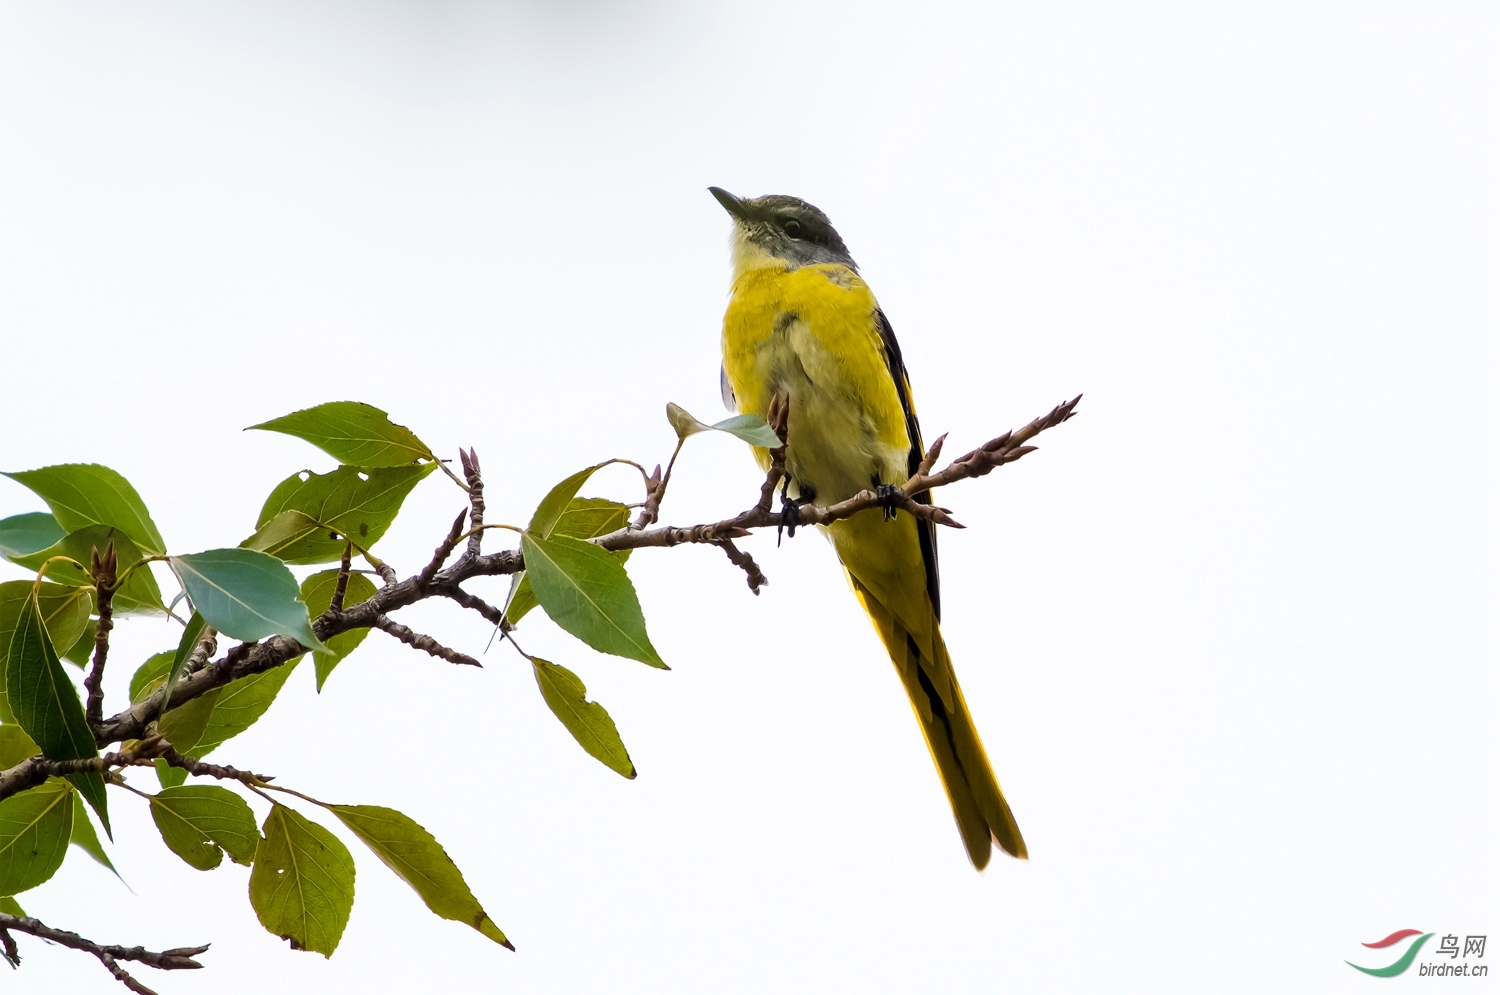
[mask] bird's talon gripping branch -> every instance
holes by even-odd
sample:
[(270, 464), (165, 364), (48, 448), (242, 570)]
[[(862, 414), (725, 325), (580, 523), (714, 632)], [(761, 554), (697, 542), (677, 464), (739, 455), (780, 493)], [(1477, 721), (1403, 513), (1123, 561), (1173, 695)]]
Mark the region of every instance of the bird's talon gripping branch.
[(784, 526), (788, 538), (793, 537), (798, 526), (801, 522), (800, 507), (805, 501), (801, 499), (794, 499), (789, 497), (788, 492), (790, 477), (784, 477), (782, 482), (781, 495), (781, 518), (777, 528), (777, 546), (781, 543), (782, 530)]

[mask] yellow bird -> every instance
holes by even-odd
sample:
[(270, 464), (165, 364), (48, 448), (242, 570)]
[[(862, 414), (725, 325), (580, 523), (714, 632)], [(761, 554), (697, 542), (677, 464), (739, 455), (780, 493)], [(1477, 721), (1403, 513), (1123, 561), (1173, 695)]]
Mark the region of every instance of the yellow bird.
[[(778, 195), (743, 200), (713, 186), (710, 191), (733, 218), (731, 298), (723, 324), (721, 387), (730, 410), (765, 416), (774, 395), (790, 400), (783, 502), (794, 518), (797, 503), (835, 504), (867, 488), (900, 485), (916, 470), (924, 451), (905, 368), (894, 332), (840, 237), (821, 210), (797, 198)], [(826, 528), (852, 587), (886, 647), (907, 692), (940, 775), (970, 859), (979, 870), (989, 863), (992, 840), (1013, 857), (1026, 858), (1026, 846), (989, 762), (961, 692), (939, 627), (940, 601), (934, 525), (905, 514), (869, 509)], [(757, 448), (754, 455), (768, 469), (769, 451)]]

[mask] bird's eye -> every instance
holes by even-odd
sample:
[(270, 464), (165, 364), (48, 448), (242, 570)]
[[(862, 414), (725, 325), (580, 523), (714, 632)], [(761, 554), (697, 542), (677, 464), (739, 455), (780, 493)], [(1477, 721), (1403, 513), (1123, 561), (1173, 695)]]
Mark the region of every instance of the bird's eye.
[(795, 239), (801, 237), (802, 233), (802, 226), (796, 219), (787, 219), (783, 224), (783, 229), (788, 236)]

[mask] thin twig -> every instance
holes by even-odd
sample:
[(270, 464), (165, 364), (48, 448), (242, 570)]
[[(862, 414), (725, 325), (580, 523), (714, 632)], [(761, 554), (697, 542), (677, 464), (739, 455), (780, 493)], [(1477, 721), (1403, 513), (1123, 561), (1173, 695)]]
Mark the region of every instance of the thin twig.
[(382, 561), (369, 552), (362, 553), (366, 560), (381, 578), (384, 585), (389, 586), (396, 584), (398, 580), (395, 570), (388, 564)]
[(483, 600), (456, 586), (442, 588), (436, 592), (451, 599), (463, 607), (473, 610), (492, 623), (503, 627), (507, 624), (505, 611)]
[(159, 754), (169, 765), (182, 769), (195, 776), (205, 776), (223, 780), (235, 780), (250, 786), (267, 784), (274, 779), (272, 776), (243, 771), (231, 766), (212, 764), (184, 755), (169, 745)]
[(779, 447), (769, 451), (771, 462), (754, 509), (769, 515), (776, 488), (786, 474), (785, 461), (790, 401), (785, 395), (779, 394), (773, 396), (769, 406), (767, 418), (768, 423), (783, 444)]
[(210, 626), (205, 625), (199, 638), (184, 665), (183, 675), (194, 673), (202, 668), (217, 649), (217, 631)]
[(436, 460), (438, 467), (458, 486), (466, 492), (469, 490), (468, 486), (450, 469), (445, 460)]
[(464, 520), (470, 511), (466, 510), (460, 512), (443, 542), (437, 547), (431, 560), (418, 576), (418, 585), (425, 586), (430, 583), (437, 572), (442, 567), (457, 545), (463, 530)]
[(477, 659), (445, 646), (429, 636), (416, 632), (382, 614), (371, 621), (371, 627), (379, 629), (407, 644), (438, 658), (454, 663), (478, 667), (483, 666)]
[[(99, 944), (76, 933), (47, 926), (35, 918), (0, 913), (0, 930), (23, 932), (50, 942), (94, 955), (116, 979), (138, 995), (156, 995), (153, 991), (135, 979), (118, 964), (121, 960), (138, 962), (163, 970), (200, 969), (203, 965), (193, 959), (209, 950), (209, 945), (175, 948), (159, 952), (150, 951), (140, 946), (130, 947)], [(7, 944), (7, 954), (13, 945)]]
[(676, 459), (680, 453), (685, 440), (680, 437), (670, 459), (664, 476), (662, 468), (659, 463), (645, 481), (646, 489), (646, 496), (640, 507), (640, 511), (630, 527), (638, 531), (655, 523), (658, 517), (660, 506), (666, 491)]
[(346, 540), (346, 545), (342, 556), (334, 590), (330, 602), (330, 610), (342, 611), (351, 570), (353, 550), (353, 543)]
[[(1018, 459), (1037, 447), (1023, 445), (1044, 430), (1057, 426), (1074, 417), (1076, 407), (1082, 394), (1055, 407), (1048, 414), (1034, 420), (1019, 430), (1008, 432), (959, 458), (938, 474), (932, 475), (920, 472), (902, 485), (902, 489), (908, 496), (961, 480), (985, 475), (997, 467)], [(933, 445), (940, 449), (941, 438)]]
[(731, 561), (746, 573), (747, 583), (752, 593), (758, 596), (761, 588), (769, 583), (767, 578), (751, 555), (742, 551), (729, 539), (724, 539), (716, 543), (726, 554)]
[(96, 727), (104, 720), (102, 711), (104, 694), (102, 683), (108, 654), (110, 633), (113, 627), (112, 604), (116, 581), (117, 561), (114, 543), (110, 540), (102, 556), (97, 546), (91, 549), (91, 570), (96, 590), (98, 621), (95, 638), (95, 650), (91, 669), (84, 682), (87, 693), (86, 718), (91, 728)]
[(469, 537), (466, 554), (470, 557), (480, 557), (483, 534), (480, 528), (484, 522), (485, 503), (483, 489), (483, 483), (477, 454), (471, 446), (467, 453), (460, 449), (460, 459), (468, 485), (470, 500), (469, 520), (472, 533)]
[(944, 433), (936, 438), (921, 461), (916, 471), (916, 476), (924, 476), (930, 473), (940, 454), (948, 434)]

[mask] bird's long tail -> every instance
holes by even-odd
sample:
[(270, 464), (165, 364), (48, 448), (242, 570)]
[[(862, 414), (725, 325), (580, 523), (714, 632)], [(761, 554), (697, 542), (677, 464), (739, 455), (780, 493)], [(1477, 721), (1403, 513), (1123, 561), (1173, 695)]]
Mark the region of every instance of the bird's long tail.
[[(915, 636), (880, 600), (851, 573), (849, 580), (886, 647), (904, 685), (947, 794), (970, 859), (978, 870), (987, 866), (991, 853), (991, 839), (1010, 855), (1025, 859), (1028, 852), (1018, 827), (992, 769), (961, 692), (935, 617), (926, 638)], [(920, 647), (923, 642), (930, 644), (926, 653)]]

